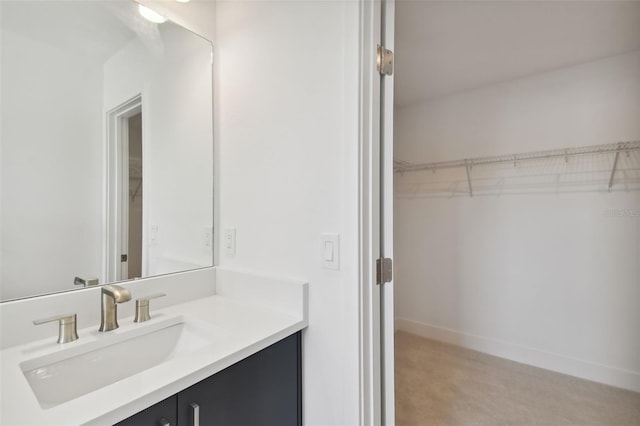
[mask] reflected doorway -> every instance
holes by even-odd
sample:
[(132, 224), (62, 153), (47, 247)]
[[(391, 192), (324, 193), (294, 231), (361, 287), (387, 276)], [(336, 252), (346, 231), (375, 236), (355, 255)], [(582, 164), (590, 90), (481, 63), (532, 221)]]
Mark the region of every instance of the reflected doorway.
[(146, 275), (144, 244), (144, 193), (143, 122), (142, 99), (139, 95), (108, 113), (108, 134), (107, 195), (108, 211), (106, 247), (106, 283), (142, 277)]

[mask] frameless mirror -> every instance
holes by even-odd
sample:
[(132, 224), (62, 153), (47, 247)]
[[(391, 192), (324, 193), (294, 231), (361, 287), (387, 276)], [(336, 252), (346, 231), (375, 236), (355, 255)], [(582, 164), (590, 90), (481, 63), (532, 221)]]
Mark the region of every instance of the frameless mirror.
[(121, 1), (2, 1), (0, 5), (0, 96), (1, 108), (0, 149), (1, 173), (0, 204), (0, 300), (8, 300), (76, 288), (211, 266), (213, 262), (212, 244), (213, 203), (212, 43), (172, 22), (153, 23), (141, 16), (138, 3)]

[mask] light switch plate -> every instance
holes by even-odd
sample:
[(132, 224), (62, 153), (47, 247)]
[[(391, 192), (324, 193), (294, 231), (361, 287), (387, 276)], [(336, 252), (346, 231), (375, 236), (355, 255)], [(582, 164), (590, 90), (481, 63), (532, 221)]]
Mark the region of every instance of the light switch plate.
[(320, 239), (320, 255), (322, 268), (326, 269), (339, 270), (340, 247), (339, 246), (339, 234), (328, 233), (326, 234), (321, 234)]
[(229, 256), (235, 256), (236, 246), (236, 228), (226, 228), (223, 232), (223, 245), (225, 254)]

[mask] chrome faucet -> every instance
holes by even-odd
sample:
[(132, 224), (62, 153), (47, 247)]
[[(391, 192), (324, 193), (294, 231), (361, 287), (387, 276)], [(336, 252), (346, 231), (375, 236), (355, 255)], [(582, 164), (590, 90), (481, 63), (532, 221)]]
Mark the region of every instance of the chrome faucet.
[(131, 299), (131, 295), (130, 291), (122, 287), (115, 285), (104, 285), (101, 290), (101, 323), (99, 329), (100, 332), (104, 332), (113, 330), (119, 327), (117, 320), (117, 304), (123, 303), (128, 301)]

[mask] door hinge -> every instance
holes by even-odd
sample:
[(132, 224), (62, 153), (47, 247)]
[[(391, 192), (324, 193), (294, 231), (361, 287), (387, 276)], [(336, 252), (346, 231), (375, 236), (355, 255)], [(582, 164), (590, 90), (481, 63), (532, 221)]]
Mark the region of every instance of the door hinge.
[(380, 258), (376, 260), (376, 284), (380, 285), (386, 283), (391, 282), (393, 273), (392, 272), (392, 263), (393, 263), (391, 258)]
[(389, 75), (389, 76), (393, 74), (394, 56), (393, 52), (391, 50), (387, 50), (384, 46), (378, 45), (377, 48), (377, 71), (382, 75)]

